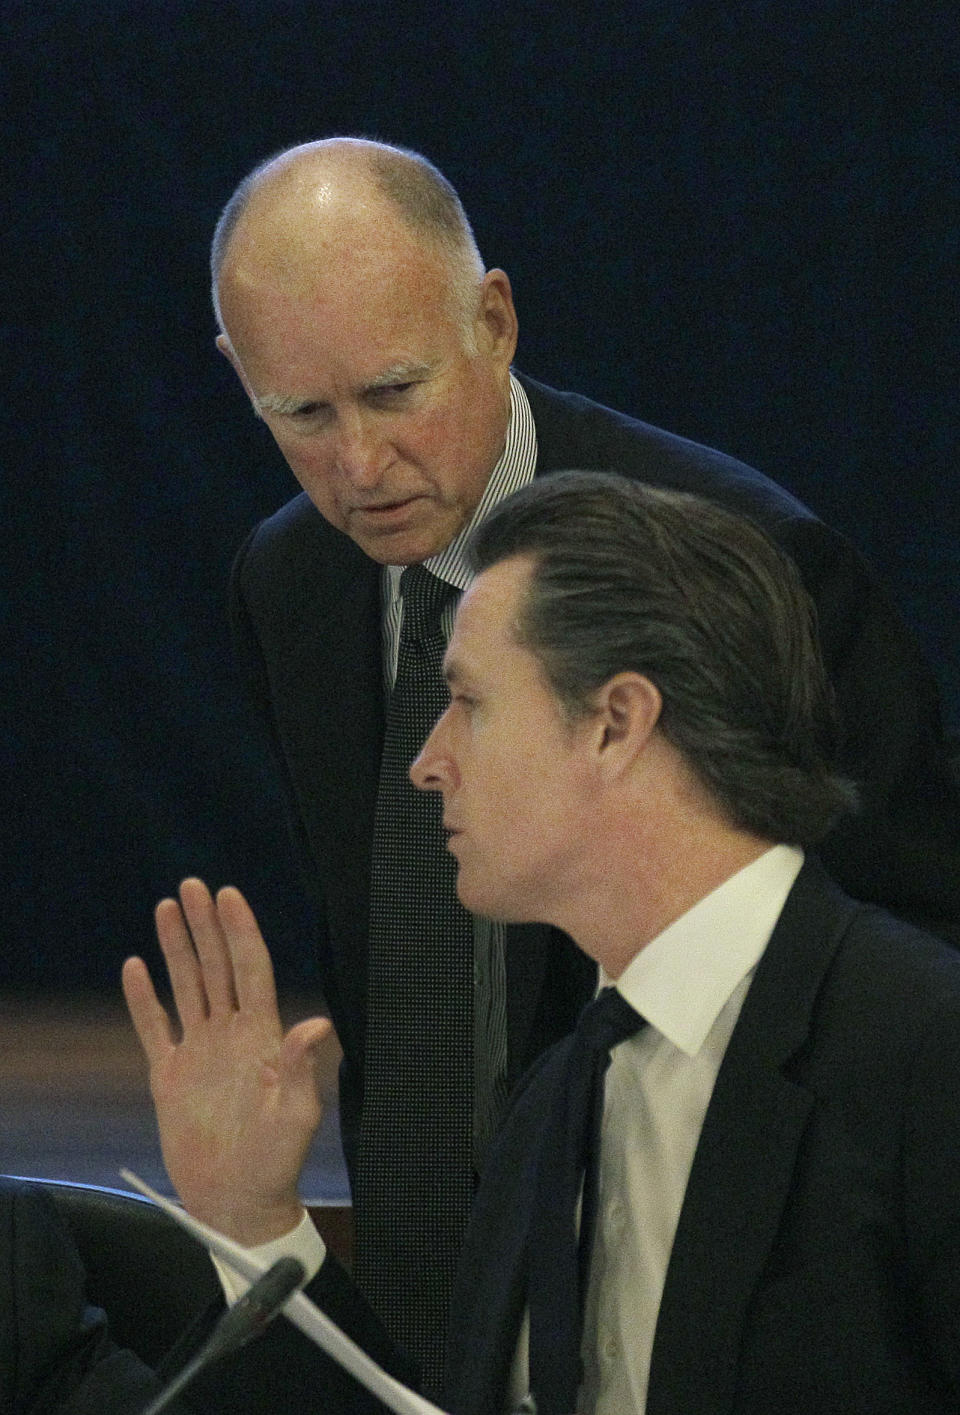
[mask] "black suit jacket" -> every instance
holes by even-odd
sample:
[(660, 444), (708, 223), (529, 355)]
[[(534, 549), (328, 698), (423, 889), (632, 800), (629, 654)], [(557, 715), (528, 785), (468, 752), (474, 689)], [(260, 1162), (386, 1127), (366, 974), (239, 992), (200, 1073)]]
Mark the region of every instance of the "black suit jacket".
[[(110, 1337), (104, 1312), (87, 1304), (82, 1265), (76, 1248), (52, 1201), (34, 1185), (27, 1186), (0, 1179), (0, 1415), (137, 1415), (160, 1389), (159, 1379), (131, 1352), (118, 1349)], [(183, 1404), (170, 1407), (171, 1415), (186, 1415)]]
[[(960, 957), (936, 939), (843, 895), (816, 861), (808, 860), (798, 877), (751, 984), (708, 1105), (676, 1231), (654, 1338), (646, 1415), (956, 1415), (960, 1400)], [(505, 1408), (508, 1378), (527, 1301), (526, 1254), (534, 1176), (568, 1041), (562, 1040), (541, 1057), (519, 1086), (487, 1161), (462, 1252), (451, 1308), (447, 1374), (440, 1404), (455, 1415), (496, 1415)], [(260, 1415), (280, 1398), (293, 1410), (373, 1415), (381, 1408), (356, 1385), (332, 1395), (325, 1360), (281, 1322), (244, 1355), (231, 1415)], [(378, 1323), (333, 1259), (328, 1258), (308, 1291), (322, 1308), (394, 1373), (407, 1380)]]
[[(823, 856), (837, 880), (856, 897), (874, 900), (939, 932), (960, 924), (960, 793), (950, 775), (943, 748), (936, 687), (914, 641), (855, 550), (769, 479), (734, 459), (523, 377), (538, 438), (537, 475), (565, 468), (614, 470), (646, 482), (709, 496), (759, 521), (795, 558), (818, 608), (822, 638), (841, 710), (843, 768), (864, 785), (865, 813), (828, 840)], [(348, 1165), (352, 1166), (362, 1093), (369, 879), (376, 788), (384, 725), (378, 566), (324, 520), (303, 494), (253, 530), (237, 556), (231, 583), (232, 619), (240, 669), (279, 766), (293, 829), (321, 921), (319, 972), (345, 1057), (341, 1075), (341, 1123)], [(509, 1074), (514, 1082), (549, 1044), (571, 1030), (596, 976), (591, 964), (557, 931), (526, 924), (507, 930)]]
[[(700, 1137), (671, 1255), (653, 1348), (647, 1415), (933, 1415), (960, 1409), (960, 959), (937, 941), (842, 895), (816, 863), (806, 863), (755, 975), (720, 1071)], [(533, 1176), (567, 1042), (546, 1054), (519, 1089), (489, 1158), (467, 1236), (452, 1311), (447, 1399), (455, 1415), (500, 1411), (525, 1303), (524, 1258)]]

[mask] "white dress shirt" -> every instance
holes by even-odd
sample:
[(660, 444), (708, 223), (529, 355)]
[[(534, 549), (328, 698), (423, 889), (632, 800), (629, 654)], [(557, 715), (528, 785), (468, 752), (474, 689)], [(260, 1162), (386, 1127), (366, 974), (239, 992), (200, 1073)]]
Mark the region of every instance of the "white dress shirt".
[[(804, 859), (802, 850), (782, 845), (773, 847), (697, 903), (636, 955), (614, 985), (649, 1024), (636, 1036), (614, 1047), (606, 1076), (596, 1224), (585, 1310), (582, 1348), (584, 1381), (577, 1403), (581, 1415), (644, 1415), (654, 1333), (669, 1259), (692, 1162), (715, 1081), (757, 963), (765, 949)], [(508, 1408), (514, 1409), (528, 1390), (528, 1322), (525, 1318), (511, 1377)], [(601, 974), (601, 987), (612, 981)]]

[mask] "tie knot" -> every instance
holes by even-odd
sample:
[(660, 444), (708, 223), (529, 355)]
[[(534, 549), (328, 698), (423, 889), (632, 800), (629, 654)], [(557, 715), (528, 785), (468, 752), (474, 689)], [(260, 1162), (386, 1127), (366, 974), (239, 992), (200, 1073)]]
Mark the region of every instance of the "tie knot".
[(597, 997), (585, 1007), (578, 1020), (577, 1032), (581, 1040), (591, 1052), (600, 1053), (607, 1052), (615, 1045), (629, 1038), (643, 1027), (645, 1020), (614, 987), (610, 986), (603, 989)]
[(453, 587), (420, 565), (410, 565), (402, 572), (400, 580), (400, 592), (403, 602), (402, 634), (406, 637), (418, 641), (438, 632), (440, 617), (444, 604), (449, 595), (455, 592)]

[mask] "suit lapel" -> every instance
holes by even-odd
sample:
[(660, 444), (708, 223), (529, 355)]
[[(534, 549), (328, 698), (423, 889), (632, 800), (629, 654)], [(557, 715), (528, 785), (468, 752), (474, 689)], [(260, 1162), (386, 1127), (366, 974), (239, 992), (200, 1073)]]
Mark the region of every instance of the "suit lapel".
[(812, 1011), (824, 974), (857, 907), (829, 883), (819, 866), (808, 861), (797, 880), (753, 980), (719, 1074), (700, 1137), (670, 1259), (653, 1348), (647, 1415), (728, 1415), (732, 1403), (746, 1310), (770, 1253), (790, 1191), (799, 1146), (814, 1097), (785, 1076), (782, 1069), (808, 1036)]
[(598, 450), (589, 432), (582, 414), (578, 417), (575, 405), (580, 401), (573, 395), (562, 395), (513, 370), (527, 395), (535, 425), (537, 445), (536, 476), (568, 468), (587, 469), (597, 466)]

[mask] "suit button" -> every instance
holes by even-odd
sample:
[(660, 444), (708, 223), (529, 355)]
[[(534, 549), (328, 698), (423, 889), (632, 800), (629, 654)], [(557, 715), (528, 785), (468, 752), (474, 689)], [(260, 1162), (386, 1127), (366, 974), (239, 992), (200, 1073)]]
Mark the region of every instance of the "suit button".
[(611, 1365), (617, 1362), (619, 1355), (619, 1348), (617, 1340), (612, 1334), (608, 1333), (603, 1336), (600, 1343), (600, 1353), (601, 1362), (605, 1365)]
[(605, 1213), (605, 1227), (609, 1235), (614, 1238), (619, 1238), (624, 1232), (626, 1225), (626, 1207), (622, 1199), (615, 1197), (608, 1202)]

